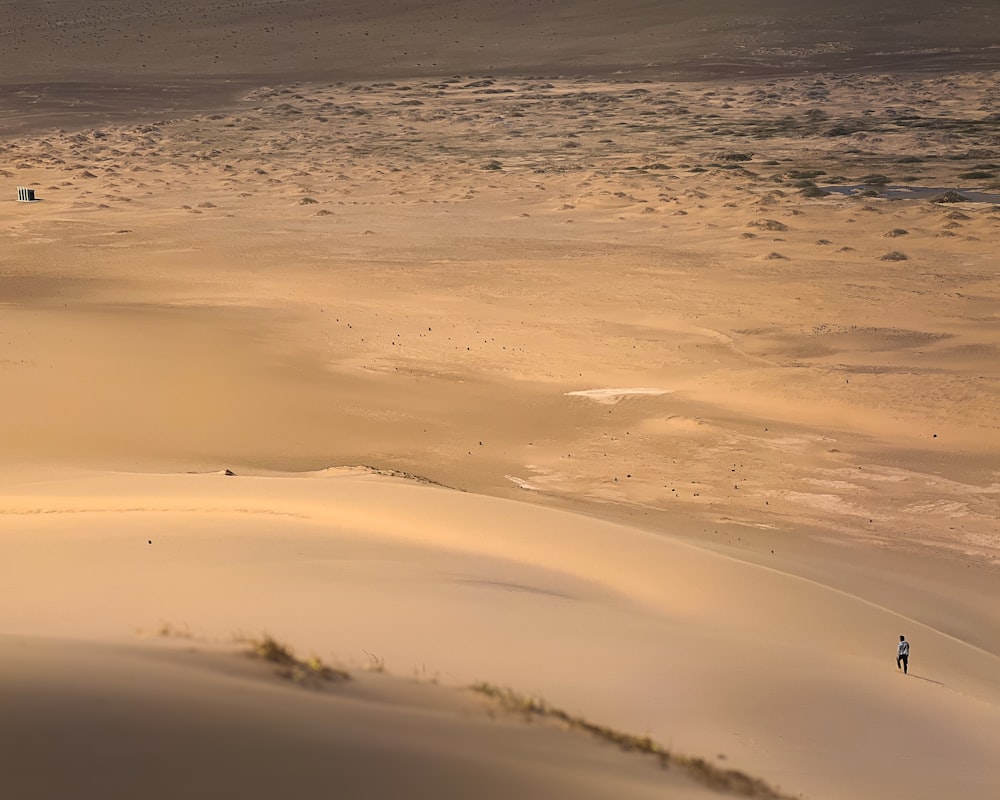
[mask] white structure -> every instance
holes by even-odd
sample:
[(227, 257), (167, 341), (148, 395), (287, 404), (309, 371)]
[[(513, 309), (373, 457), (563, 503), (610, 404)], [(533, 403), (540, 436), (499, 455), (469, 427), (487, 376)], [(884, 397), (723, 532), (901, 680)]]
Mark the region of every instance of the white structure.
[(35, 190), (27, 187), (18, 187), (17, 190), (18, 195), (17, 197), (18, 201), (25, 202), (33, 202), (36, 200), (35, 195)]

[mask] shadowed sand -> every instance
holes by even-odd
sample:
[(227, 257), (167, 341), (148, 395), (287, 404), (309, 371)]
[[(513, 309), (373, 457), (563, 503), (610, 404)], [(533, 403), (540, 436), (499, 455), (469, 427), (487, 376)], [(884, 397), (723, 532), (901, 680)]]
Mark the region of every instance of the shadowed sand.
[[(823, 800), (999, 797), (1000, 717), (1000, 437), (997, 234), (1000, 223), (1000, 133), (995, 4), (867, 3), (472, 3), (300, 3), (6, 4), (0, 50), (0, 202), (0, 763), (7, 788), (32, 798), (341, 792), (353, 797), (715, 797), (688, 774), (570, 730), (577, 716), (766, 781), (785, 794)], [(265, 631), (354, 674), (355, 680), (303, 688), (232, 652), (232, 636)], [(524, 720), (465, 690), (479, 680), (541, 697), (569, 715)], [(898, 634), (913, 642), (910, 676), (894, 668)], [(14, 186), (33, 187), (41, 203), (14, 203)]]
[(0, 637), (1, 677), (18, 681), (19, 691), (11, 695), (1, 688), (6, 718), (0, 733), (5, 765), (18, 765), (8, 772), (7, 791), (28, 797), (141, 796), (153, 798), (214, 795), (265, 798), (296, 792), (332, 791), (354, 797), (413, 797), (470, 796), (504, 799), (516, 794), (597, 798), (616, 796), (702, 800), (720, 795), (675, 770), (663, 770), (611, 747), (502, 716), (472, 695), (363, 674), (330, 688), (300, 688), (272, 676), (265, 666), (203, 646), (198, 654), (174, 648), (81, 644), (32, 638)]

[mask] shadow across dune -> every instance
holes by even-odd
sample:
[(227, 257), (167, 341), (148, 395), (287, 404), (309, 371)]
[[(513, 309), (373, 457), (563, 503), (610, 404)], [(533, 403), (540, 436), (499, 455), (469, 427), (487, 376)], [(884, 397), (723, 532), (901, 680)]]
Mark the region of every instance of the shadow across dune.
[(914, 678), (923, 681), (941, 686), (947, 685), (944, 682), (936, 680), (912, 673), (908, 673), (907, 677)]

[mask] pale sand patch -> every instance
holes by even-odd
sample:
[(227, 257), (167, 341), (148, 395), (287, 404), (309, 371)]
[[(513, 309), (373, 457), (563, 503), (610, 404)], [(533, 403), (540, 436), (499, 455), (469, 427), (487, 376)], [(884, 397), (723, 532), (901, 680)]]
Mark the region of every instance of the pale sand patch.
[(524, 490), (533, 491), (540, 491), (539, 487), (536, 486), (524, 479), (514, 476), (504, 476), (519, 488)]
[(600, 404), (609, 405), (618, 404), (623, 398), (634, 396), (658, 396), (672, 393), (673, 390), (668, 390), (653, 388), (624, 388), (618, 389), (607, 388), (603, 389), (578, 390), (565, 393), (566, 396), (578, 396), (592, 400)]

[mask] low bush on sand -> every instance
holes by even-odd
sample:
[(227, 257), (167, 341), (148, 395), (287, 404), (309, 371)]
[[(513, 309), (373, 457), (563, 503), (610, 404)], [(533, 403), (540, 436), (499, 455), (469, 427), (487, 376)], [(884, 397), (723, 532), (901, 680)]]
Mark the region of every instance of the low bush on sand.
[(523, 695), (509, 689), (481, 681), (470, 688), (494, 700), (505, 710), (531, 718), (544, 719), (559, 723), (569, 729), (581, 731), (616, 745), (625, 751), (643, 754), (655, 758), (663, 769), (678, 769), (693, 779), (717, 791), (748, 797), (776, 800), (790, 800), (790, 796), (782, 793), (765, 782), (739, 771), (718, 767), (702, 759), (674, 754), (648, 736), (639, 736), (594, 723), (552, 706), (540, 698)]
[(258, 638), (249, 638), (241, 640), (250, 647), (249, 655), (262, 659), (278, 666), (277, 674), (281, 677), (306, 686), (314, 686), (327, 681), (350, 680), (349, 672), (328, 666), (315, 656), (305, 660), (299, 659), (288, 645), (279, 641), (266, 633)]

